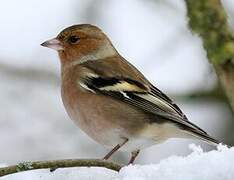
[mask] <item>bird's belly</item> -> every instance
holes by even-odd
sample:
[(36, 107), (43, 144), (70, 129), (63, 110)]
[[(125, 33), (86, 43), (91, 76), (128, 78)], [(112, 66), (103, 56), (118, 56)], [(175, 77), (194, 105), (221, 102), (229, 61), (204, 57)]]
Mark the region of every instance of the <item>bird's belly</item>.
[[(132, 151), (138, 149), (142, 149), (148, 147), (161, 141), (163, 137), (157, 135), (157, 131), (149, 135), (145, 136), (143, 132), (148, 123), (147, 120), (148, 117), (140, 111), (125, 104), (108, 97), (102, 97), (94, 94), (90, 94), (86, 96), (86, 94), (82, 94), (82, 97), (77, 94), (73, 95), (73, 98), (66, 98), (66, 94), (63, 94), (63, 101), (67, 111), (71, 119), (88, 135), (93, 139), (103, 145), (107, 146), (111, 148), (117, 145), (122, 143), (128, 138), (128, 142), (120, 149), (126, 151)], [(96, 96), (92, 98), (89, 96)]]
[[(125, 134), (124, 131), (125, 128), (121, 127), (121, 117), (116, 117), (118, 116), (111, 117), (110, 114), (111, 109), (107, 107), (106, 103), (99, 106), (98, 105), (100, 102), (99, 98), (91, 99), (83, 94), (80, 97), (80, 93), (76, 93), (72, 98), (67, 98), (66, 94), (70, 93), (63, 93), (63, 101), (66, 109), (69, 116), (81, 130), (82, 130), (89, 136), (96, 141), (103, 145), (108, 146), (114, 146), (123, 141), (123, 139), (121, 135)], [(88, 95), (92, 97), (92, 94)]]
[(111, 149), (116, 146), (116, 145), (121, 144), (127, 139), (129, 140), (120, 148), (120, 151), (124, 151), (131, 152), (135, 150), (142, 149), (149, 147), (162, 141), (162, 139), (156, 139), (152, 137), (146, 137), (139, 135), (133, 136), (135, 135), (129, 134), (128, 130), (122, 128), (110, 127), (106, 130), (106, 125), (97, 125), (95, 122), (89, 121), (89, 123), (84, 123), (80, 118), (79, 121), (75, 121), (82, 130), (89, 136), (97, 142)]
[(140, 125), (141, 129), (138, 133), (134, 134), (130, 133), (130, 130), (125, 127), (118, 126), (120, 125), (118, 124), (114, 124), (110, 123), (109, 119), (104, 118), (99, 121), (91, 121), (96, 118), (97, 118), (96, 114), (91, 115), (91, 114), (87, 117), (81, 117), (78, 119), (73, 119), (75, 122), (86, 134), (99, 143), (111, 149), (117, 145), (118, 144), (122, 144), (127, 138), (128, 140), (120, 149), (120, 151), (124, 151), (131, 152), (135, 150), (142, 149), (146, 148), (159, 143), (167, 139), (165, 137), (165, 139), (159, 135), (158, 135), (157, 131), (149, 135), (145, 136), (144, 132), (142, 131), (145, 127), (141, 126)]

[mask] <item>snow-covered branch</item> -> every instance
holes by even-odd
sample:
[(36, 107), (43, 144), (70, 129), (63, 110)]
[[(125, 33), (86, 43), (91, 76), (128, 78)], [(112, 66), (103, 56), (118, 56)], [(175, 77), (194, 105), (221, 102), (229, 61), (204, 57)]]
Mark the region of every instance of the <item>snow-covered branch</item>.
[(69, 180), (75, 180), (79, 179), (86, 180), (176, 180), (180, 179), (193, 180), (234, 180), (234, 170), (233, 166), (234, 158), (234, 148), (228, 148), (220, 144), (216, 150), (205, 152), (198, 146), (190, 145), (190, 148), (193, 152), (189, 155), (185, 157), (181, 156), (171, 156), (165, 159), (161, 160), (158, 164), (136, 165), (132, 165), (126, 166), (121, 168), (119, 172), (100, 167), (94, 167), (90, 168), (86, 167), (78, 168), (61, 168), (57, 170), (52, 173), (47, 170), (42, 170), (32, 171), (14, 174), (0, 178), (2, 180), (19, 180), (23, 179), (44, 180), (60, 180), (64, 179)]

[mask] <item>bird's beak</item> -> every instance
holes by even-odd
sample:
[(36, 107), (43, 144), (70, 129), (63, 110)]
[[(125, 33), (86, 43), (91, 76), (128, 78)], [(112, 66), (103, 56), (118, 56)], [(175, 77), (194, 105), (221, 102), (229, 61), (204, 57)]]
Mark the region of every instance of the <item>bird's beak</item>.
[(59, 39), (54, 38), (49, 40), (48, 40), (42, 43), (41, 46), (47, 47), (58, 51), (59, 50), (63, 50), (64, 49), (62, 44), (61, 41), (57, 40)]

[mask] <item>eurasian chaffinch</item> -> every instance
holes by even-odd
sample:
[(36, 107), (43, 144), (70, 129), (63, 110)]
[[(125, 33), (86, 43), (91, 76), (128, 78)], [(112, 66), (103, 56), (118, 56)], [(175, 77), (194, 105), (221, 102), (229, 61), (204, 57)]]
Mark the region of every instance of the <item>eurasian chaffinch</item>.
[(211, 137), (203, 130), (188, 120), (178, 106), (167, 96), (154, 86), (131, 64), (122, 57), (114, 47), (108, 38), (97, 26), (86, 24), (72, 26), (65, 29), (55, 38), (42, 43), (42, 46), (54, 49), (58, 52), (61, 64), (62, 94), (62, 99), (67, 112), (71, 119), (85, 132), (92, 138), (101, 144), (113, 148), (103, 159), (107, 159), (115, 152), (119, 149), (132, 153), (129, 163), (133, 163), (140, 150), (174, 137), (181, 138), (197, 138), (211, 144), (217, 145), (219, 142)]

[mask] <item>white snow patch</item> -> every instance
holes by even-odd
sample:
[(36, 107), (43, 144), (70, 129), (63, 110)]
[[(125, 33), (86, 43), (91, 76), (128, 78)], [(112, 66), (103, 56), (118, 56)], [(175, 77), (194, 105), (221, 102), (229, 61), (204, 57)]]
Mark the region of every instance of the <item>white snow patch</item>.
[(189, 149), (190, 149), (194, 152), (192, 153), (198, 154), (202, 154), (203, 152), (203, 150), (200, 145), (191, 144), (189, 145)]
[(193, 180), (233, 180), (234, 174), (234, 168), (233, 164), (234, 160), (234, 147), (230, 148), (226, 146), (220, 144), (217, 149), (209, 152), (203, 152), (202, 148), (193, 144), (189, 147), (193, 152), (189, 155), (185, 157), (179, 156), (172, 156), (168, 158), (163, 160), (159, 164), (141, 165), (130, 165), (123, 168), (121, 170), (119, 173), (103, 168), (71, 168), (59, 169), (52, 173), (47, 170), (41, 170), (25, 172), (7, 176), (2, 178), (2, 180), (20, 180), (22, 179), (27, 180), (31, 179), (38, 180), (75, 180), (79, 179), (86, 180), (152, 180), (156, 179), (165, 180), (176, 180), (180, 179)]

